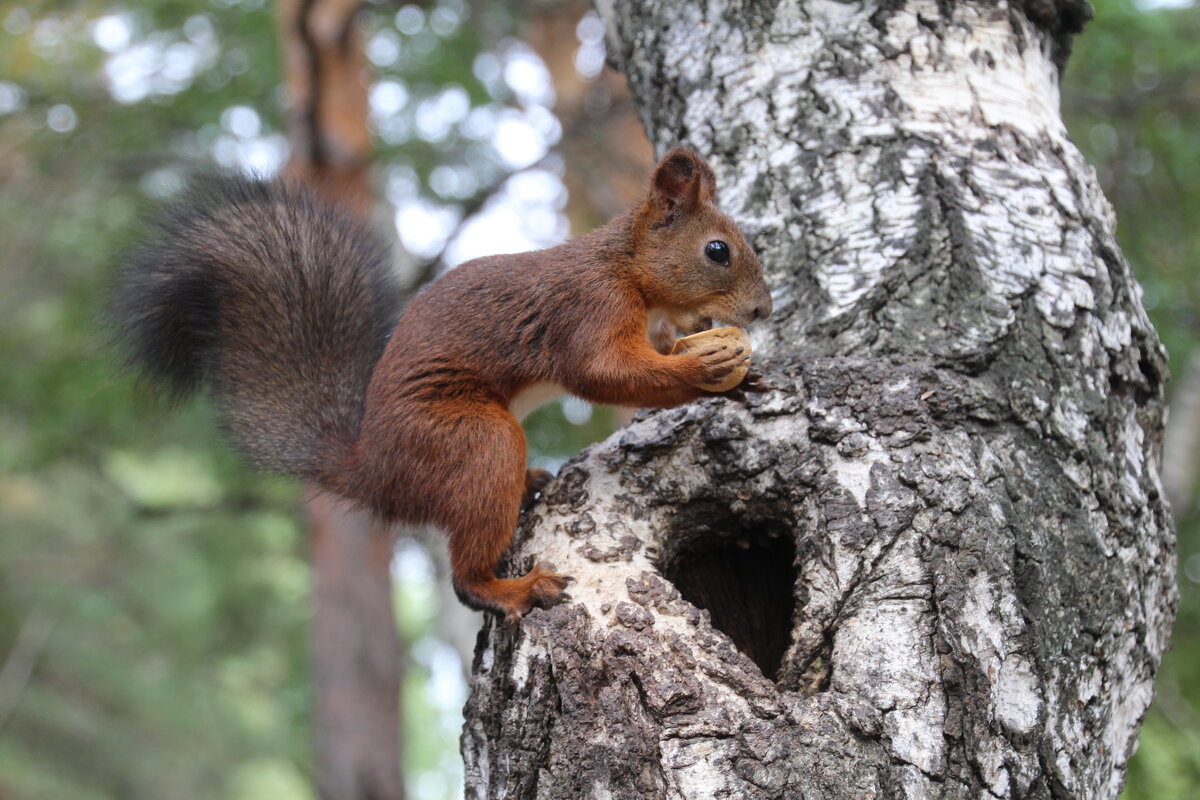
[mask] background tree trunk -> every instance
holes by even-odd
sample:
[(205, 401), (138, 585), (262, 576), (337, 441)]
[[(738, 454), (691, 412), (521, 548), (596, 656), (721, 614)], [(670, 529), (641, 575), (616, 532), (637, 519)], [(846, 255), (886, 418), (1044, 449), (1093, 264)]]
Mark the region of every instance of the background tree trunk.
[[(401, 656), (393, 605), (391, 570), (395, 533), (364, 512), (351, 509), (334, 497), (314, 490), (305, 502), (311, 526), (310, 543), (314, 589), (314, 615), (311, 646), (316, 782), (322, 800), (402, 800), (404, 791), (399, 764)], [(360, 0), (284, 0), (279, 7), (280, 38), (285, 62), (290, 157), (284, 173), (369, 218), (373, 215), (374, 200), (369, 170), (371, 142), (368, 126), (367, 67), (356, 19)]]
[(611, 56), (625, 72), (656, 148), (686, 143), (713, 159), (721, 201), (757, 246), (776, 292), (776, 315), (752, 333), (770, 390), (741, 402), (712, 399), (645, 416), (572, 462), (525, 519), (510, 557), (514, 573), (539, 558), (576, 577), (570, 604), (532, 613), (516, 631), (489, 622), (477, 657), (463, 740), (468, 798), (1117, 797), (1173, 617), (1174, 535), (1159, 479), (1164, 355), (1114, 238), (1112, 213), (1058, 116), (1058, 71), (1088, 6), (1073, 2), (1020, 5), (918, 2), (877, 6), (781, 2), (601, 2)]
[(314, 604), (311, 651), (316, 783), (322, 800), (399, 800), (405, 796), (400, 766), (400, 694), (402, 658), (394, 614), (391, 567), (395, 538), (388, 528), (372, 520), (367, 513), (347, 508), (343, 500), (324, 493), (313, 493), (306, 502), (311, 528), (310, 550), (313, 570)]

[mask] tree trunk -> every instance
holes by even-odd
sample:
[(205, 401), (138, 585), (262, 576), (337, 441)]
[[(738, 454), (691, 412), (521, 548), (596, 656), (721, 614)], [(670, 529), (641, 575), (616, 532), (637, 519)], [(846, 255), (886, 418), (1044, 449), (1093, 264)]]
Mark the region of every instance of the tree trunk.
[(769, 390), (741, 402), (716, 398), (645, 416), (568, 464), (522, 525), (509, 560), (515, 573), (542, 559), (575, 576), (569, 604), (531, 613), (516, 630), (489, 621), (476, 658), (463, 745), (470, 798), (1115, 798), (1120, 789), (1175, 610), (1174, 535), (1159, 479), (1165, 357), (1115, 240), (1113, 214), (1058, 116), (1058, 72), (1087, 4), (844, 3), (604, 1), (611, 56), (624, 70), (655, 146), (687, 144), (713, 159), (721, 201), (758, 248), (776, 294), (776, 314), (752, 334)]
[[(392, 597), (391, 565), (395, 535), (390, 528), (375, 521), (366, 512), (349, 509), (337, 498), (313, 489), (305, 503), (311, 525), (310, 551), (314, 578), (314, 615), (311, 643), (316, 781), (321, 800), (403, 800), (404, 790), (399, 764), (401, 657)], [(279, 5), (280, 38), (285, 62), (290, 157), (284, 172), (368, 219), (373, 215), (374, 202), (369, 170), (371, 148), (366, 60), (356, 18), (361, 6), (359, 0), (282, 0)]]
[(331, 495), (313, 491), (306, 504), (311, 526), (310, 537), (315, 605), (311, 643), (314, 738), (317, 771), (316, 781), (321, 800), (402, 800), (404, 793), (400, 770), (399, 707), (401, 677), (400, 649), (394, 614), (391, 572), (394, 537), (389, 529)]
[(369, 217), (375, 206), (369, 170), (372, 146), (368, 124), (369, 108), (366, 59), (356, 19), (362, 5), (360, 0), (279, 0), (280, 37), (284, 56), (288, 138), (291, 152), (284, 172)]

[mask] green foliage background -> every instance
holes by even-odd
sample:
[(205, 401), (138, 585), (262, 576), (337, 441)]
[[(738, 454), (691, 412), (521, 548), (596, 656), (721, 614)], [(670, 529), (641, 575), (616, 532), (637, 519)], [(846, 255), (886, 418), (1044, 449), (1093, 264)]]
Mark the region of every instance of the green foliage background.
[[(1144, 302), (1167, 348), (1177, 390), (1200, 329), (1200, 82), (1200, 6), (1141, 10), (1128, 0), (1095, 0), (1096, 16), (1076, 43), (1063, 83), (1064, 115), (1073, 137), (1093, 165), (1117, 213), (1119, 241), (1145, 291)], [(1195, 503), (1175, 510), (1179, 534), (1180, 607), (1171, 647), (1157, 681), (1156, 700), (1142, 730), (1139, 750), (1131, 765), (1124, 797), (1151, 800), (1200, 797), (1200, 516)]]
[[(257, 110), (264, 138), (280, 132), (279, 61), (273, 8), (261, 0), (25, 2), (0, 7), (0, 382), (0, 797), (21, 800), (305, 799), (312, 797), (307, 637), (310, 581), (296, 485), (247, 470), (216, 436), (214, 412), (202, 399), (172, 412), (120, 375), (99, 321), (106, 277), (146, 211), (192, 167), (207, 164), (231, 132), (223, 114), (235, 104)], [(508, 169), (485, 144), (456, 130), (434, 142), (412, 135), (415, 106), (451, 85), (463, 88), (473, 107), (507, 108), (515, 101), (502, 83), (483, 84), (472, 69), (477, 55), (512, 31), (514, 20), (504, 3), (478, 12), (450, 0), (425, 5), (415, 31), (401, 34), (394, 22), (400, 3), (368, 8), (367, 28), (397, 46), (376, 73), (404, 85), (411, 99), (377, 143), (383, 183), (396, 169), (411, 177), (407, 189), (448, 205), (467, 198), (439, 197), (428, 184), (437, 165), (470, 163), (479, 186), (500, 180)], [(433, 663), (447, 651), (434, 640), (436, 605), (427, 574), (418, 569), (397, 585), (397, 613), (406, 659), (404, 762), (413, 798), (455, 797), (459, 707), (442, 708), (430, 687)], [(104, 74), (113, 62), (95, 40), (98, 21), (119, 13), (133, 31), (129, 47), (193, 48), (204, 54), (196, 68), (131, 103), (114, 100)], [(569, 425), (558, 408), (540, 413), (537, 456), (554, 461), (604, 434), (603, 414), (582, 426)], [(75, 120), (68, 130), (61, 129), (64, 105)]]
[[(202, 400), (170, 414), (117, 374), (97, 324), (105, 274), (151, 199), (178, 180), (178, 166), (207, 162), (223, 135), (222, 113), (237, 104), (257, 110), (265, 135), (280, 131), (279, 62), (272, 10), (262, 0), (30, 1), (0, 7), (0, 546), (0, 797), (18, 800), (312, 798), (306, 636), (311, 613), (305, 545), (294, 484), (246, 471), (215, 437), (213, 414)], [(1099, 0), (1096, 19), (1078, 41), (1064, 83), (1064, 109), (1074, 136), (1094, 164), (1119, 214), (1121, 243), (1146, 288), (1146, 301), (1179, 373), (1190, 352), (1198, 322), (1200, 243), (1200, 8), (1138, 10), (1126, 0)], [(1200, 591), (1183, 576), (1179, 625), (1129, 779), (1128, 798), (1192, 798), (1200, 786)], [(464, 88), (473, 107), (514, 104), (502, 84), (476, 77), (475, 58), (513, 30), (519, 14), (503, 2), (470, 7), (446, 0), (429, 6), (457, 13), (460, 24), (402, 34), (394, 27), (395, 4), (372, 8), (370, 26), (398, 43), (399, 58), (378, 67), (382, 78), (403, 82), (412, 96), (401, 116), (450, 83)], [(416, 798), (455, 797), (456, 721), (428, 690), (436, 653), (433, 594), (421, 576), (398, 584), (397, 607), (406, 653), (406, 772)], [(207, 43), (209, 57), (192, 74), (130, 103), (113, 100), (103, 75), (110, 56), (94, 43), (95, 21), (118, 12), (132, 22), (133, 43), (166, 48)], [(506, 169), (485, 144), (457, 130), (440, 141), (424, 141), (399, 124), (378, 142), (382, 171), (416, 175), (415, 190), (447, 204), (467, 199), (436, 196), (428, 180), (438, 164), (470, 165), (479, 187), (494, 182)], [(539, 459), (561, 458), (605, 433), (607, 417), (574, 427), (552, 406), (531, 421), (531, 446)], [(1189, 508), (1180, 512), (1180, 563), (1200, 554), (1200, 520)]]

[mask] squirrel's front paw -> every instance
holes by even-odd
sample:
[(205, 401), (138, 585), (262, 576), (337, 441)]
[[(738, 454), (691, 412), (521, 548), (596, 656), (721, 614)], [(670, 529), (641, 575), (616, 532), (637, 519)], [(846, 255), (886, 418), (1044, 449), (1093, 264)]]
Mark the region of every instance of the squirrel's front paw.
[(554, 475), (547, 470), (536, 468), (531, 468), (526, 470), (525, 487), (521, 503), (521, 510), (525, 511), (532, 506), (537, 496), (553, 480)]
[(764, 375), (751, 367), (742, 380), (732, 388), (719, 391), (708, 390), (705, 396), (726, 398), (740, 402), (747, 402), (746, 394), (760, 394), (770, 391), (776, 387), (767, 381)]
[[(698, 387), (716, 391), (720, 391), (736, 386), (744, 375), (749, 366), (750, 356), (743, 347), (720, 345), (697, 353), (696, 357), (700, 363), (700, 374), (697, 383)], [(736, 372), (740, 372), (733, 381), (729, 380)]]
[(751, 349), (749, 338), (744, 330), (734, 327), (722, 327), (694, 334), (677, 341), (672, 352), (690, 355), (695, 359), (695, 376), (691, 383), (696, 387), (712, 392), (726, 391), (736, 386), (741, 382), (749, 368)]

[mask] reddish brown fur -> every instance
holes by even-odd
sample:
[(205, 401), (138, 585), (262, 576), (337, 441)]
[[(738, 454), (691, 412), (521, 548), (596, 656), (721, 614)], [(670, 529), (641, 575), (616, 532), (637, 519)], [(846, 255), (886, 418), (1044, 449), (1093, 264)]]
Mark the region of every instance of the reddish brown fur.
[[(499, 580), (492, 571), (510, 541), (526, 489), (524, 433), (508, 408), (515, 395), (529, 385), (548, 380), (591, 402), (647, 407), (671, 407), (705, 394), (696, 385), (720, 379), (745, 358), (740, 352), (717, 350), (689, 356), (663, 356), (648, 340), (647, 311), (663, 307), (679, 327), (691, 331), (713, 316), (742, 326), (771, 311), (758, 260), (735, 226), (713, 203), (713, 179), (707, 164), (688, 151), (675, 150), (660, 162), (645, 203), (586, 236), (548, 250), (483, 258), (462, 265), (440, 278), (413, 301), (397, 326), (368, 389), (361, 434), (334, 486), (390, 518), (432, 522), (448, 530), (455, 587), (466, 602), (517, 618), (536, 604), (555, 601), (565, 580), (538, 567), (520, 579)], [(733, 252), (729, 268), (706, 260), (704, 245), (712, 239), (726, 240)]]
[[(667, 356), (675, 328), (694, 333), (716, 318), (743, 326), (771, 311), (758, 260), (733, 223), (714, 206), (714, 175), (702, 159), (686, 150), (675, 150), (659, 162), (644, 202), (587, 236), (548, 250), (478, 259), (448, 272), (414, 299), (383, 348), (395, 305), (385, 250), (362, 224), (294, 185), (226, 177), (199, 186), (167, 210), (144, 245), (130, 256), (114, 296), (113, 311), (132, 363), (182, 396), (203, 384), (211, 388), (235, 441), (255, 462), (314, 482), (364, 505), (388, 520), (435, 523), (448, 531), (455, 586), (465, 602), (517, 619), (533, 606), (558, 600), (566, 580), (538, 566), (522, 578), (498, 580), (494, 567), (510, 541), (522, 505), (547, 481), (546, 473), (526, 471), (524, 432), (509, 408), (522, 389), (547, 381), (592, 402), (648, 407), (673, 407), (706, 393), (696, 386), (720, 380), (747, 357), (724, 346), (686, 355)], [(704, 254), (711, 240), (728, 242), (731, 263), (720, 266)], [(665, 315), (647, 331), (652, 309)]]

